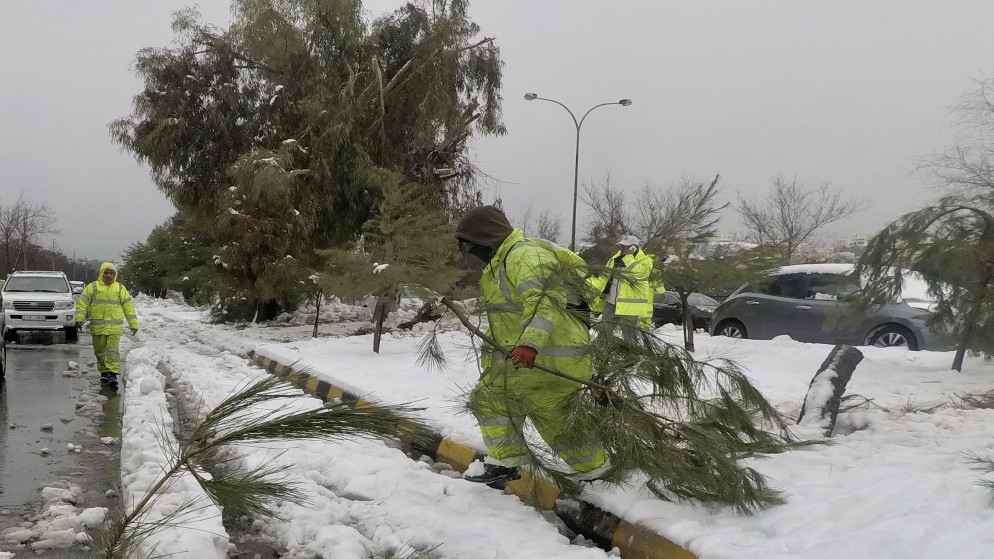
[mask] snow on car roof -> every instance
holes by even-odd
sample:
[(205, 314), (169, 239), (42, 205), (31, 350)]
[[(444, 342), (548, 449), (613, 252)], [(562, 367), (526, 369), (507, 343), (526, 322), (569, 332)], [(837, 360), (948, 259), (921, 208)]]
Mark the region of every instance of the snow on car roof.
[(806, 264), (782, 266), (777, 270), (776, 274), (798, 273), (805, 273), (809, 274), (818, 273), (847, 274), (853, 270), (854, 264), (836, 263), (821, 263), (819, 264)]
[[(928, 284), (921, 275), (916, 272), (908, 270), (903, 270), (903, 284), (900, 299), (918, 301), (933, 301), (936, 299), (928, 293)], [(854, 270), (854, 264), (838, 263), (823, 263), (821, 264), (811, 264), (789, 265), (780, 267), (775, 274), (802, 273), (812, 274), (816, 273), (849, 274)]]

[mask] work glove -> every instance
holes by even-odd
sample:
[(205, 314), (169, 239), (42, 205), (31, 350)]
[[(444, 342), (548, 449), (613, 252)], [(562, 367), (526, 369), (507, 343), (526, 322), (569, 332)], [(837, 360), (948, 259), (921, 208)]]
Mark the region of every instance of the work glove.
[(138, 331), (138, 328), (132, 327), (130, 328), (132, 335), (136, 335)]
[(511, 361), (517, 366), (525, 367), (529, 368), (534, 367), (537, 351), (529, 347), (519, 346), (511, 350), (510, 357)]

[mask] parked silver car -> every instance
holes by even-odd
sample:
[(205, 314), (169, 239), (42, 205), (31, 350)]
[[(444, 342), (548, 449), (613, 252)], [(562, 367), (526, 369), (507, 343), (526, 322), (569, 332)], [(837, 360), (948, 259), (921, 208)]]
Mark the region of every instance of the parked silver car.
[(781, 267), (773, 276), (770, 282), (763, 285), (743, 285), (714, 310), (710, 334), (741, 338), (767, 339), (786, 334), (796, 341), (833, 344), (868, 345), (882, 347), (899, 346), (914, 350), (947, 350), (950, 345), (942, 335), (928, 328), (925, 323), (934, 302), (928, 298), (925, 282), (907, 276), (901, 297), (873, 311), (861, 319), (850, 321), (827, 320), (841, 310), (845, 300), (861, 287), (852, 274), (853, 266), (848, 264), (813, 264)]

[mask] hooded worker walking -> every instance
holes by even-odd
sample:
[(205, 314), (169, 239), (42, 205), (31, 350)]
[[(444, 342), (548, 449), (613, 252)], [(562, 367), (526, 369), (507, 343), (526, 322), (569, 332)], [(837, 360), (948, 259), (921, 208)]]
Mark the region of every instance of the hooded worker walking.
[(510, 354), (485, 345), (481, 359), (482, 374), (470, 397), (471, 406), (478, 420), (488, 452), (482, 474), (464, 476), (468, 480), (498, 487), (520, 477), (520, 467), (526, 463), (528, 455), (523, 429), (526, 416), (545, 441), (574, 471), (576, 479), (595, 479), (608, 470), (607, 454), (600, 444), (571, 444), (563, 438), (563, 405), (581, 384), (534, 368), (540, 364), (585, 381), (592, 377), (588, 326), (567, 310), (567, 291), (561, 277), (585, 266), (582, 259), (570, 251), (545, 240), (525, 238), (522, 231), (512, 227), (501, 210), (493, 206), (481, 206), (468, 211), (457, 225), (456, 236), (462, 251), (485, 264), (481, 281), (489, 325), (488, 335)]
[(78, 299), (75, 318), (78, 331), (82, 328), (83, 321), (89, 316), (94, 352), (101, 377), (101, 383), (107, 384), (116, 389), (120, 372), (120, 360), (119, 345), (123, 330), (123, 320), (127, 320), (128, 325), (133, 335), (137, 332), (139, 327), (132, 299), (126, 288), (117, 281), (117, 270), (113, 263), (105, 262), (99, 268), (98, 280), (87, 285)]

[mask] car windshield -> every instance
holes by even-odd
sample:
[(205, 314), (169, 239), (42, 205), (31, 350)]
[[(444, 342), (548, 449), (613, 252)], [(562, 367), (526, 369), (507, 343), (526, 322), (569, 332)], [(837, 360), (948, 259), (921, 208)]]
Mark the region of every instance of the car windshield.
[(3, 289), (4, 292), (36, 292), (59, 293), (69, 293), (69, 288), (65, 279), (58, 277), (34, 276), (12, 276), (7, 281)]
[(688, 297), (688, 304), (696, 306), (717, 306), (719, 303), (715, 300), (702, 294), (698, 293), (691, 293)]

